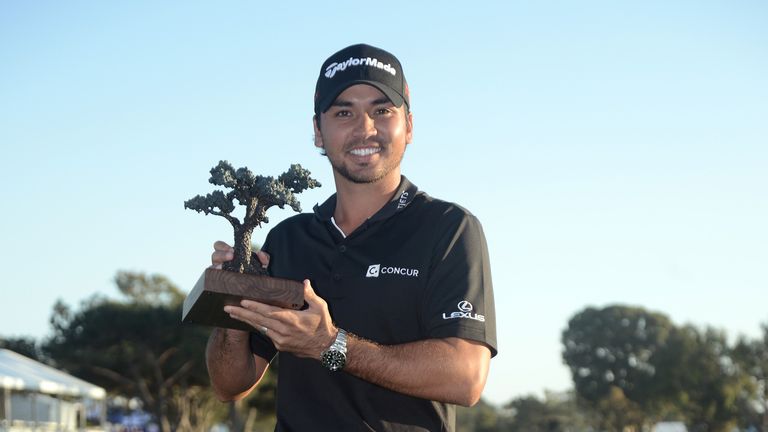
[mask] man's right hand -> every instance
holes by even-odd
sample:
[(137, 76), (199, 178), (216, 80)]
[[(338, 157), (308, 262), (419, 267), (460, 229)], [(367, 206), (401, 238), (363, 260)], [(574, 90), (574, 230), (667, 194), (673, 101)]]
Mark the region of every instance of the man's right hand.
[[(222, 241), (216, 241), (214, 244), (214, 251), (211, 256), (212, 266), (210, 267), (217, 269), (221, 269), (224, 262), (231, 261), (234, 257), (234, 248)], [(269, 254), (260, 250), (256, 254), (263, 268), (267, 268), (270, 260)]]

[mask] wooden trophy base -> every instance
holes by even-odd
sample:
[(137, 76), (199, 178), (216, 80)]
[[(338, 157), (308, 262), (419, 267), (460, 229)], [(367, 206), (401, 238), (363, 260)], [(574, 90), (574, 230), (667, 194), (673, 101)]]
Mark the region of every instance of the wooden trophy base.
[(303, 283), (291, 280), (258, 275), (236, 273), (230, 271), (208, 268), (201, 276), (193, 289), (186, 298), (183, 304), (182, 322), (210, 326), (251, 331), (255, 331), (251, 326), (241, 321), (232, 318), (222, 309), (226, 305), (239, 305), (241, 300), (246, 299), (268, 304), (275, 306), (297, 310), (304, 306)]

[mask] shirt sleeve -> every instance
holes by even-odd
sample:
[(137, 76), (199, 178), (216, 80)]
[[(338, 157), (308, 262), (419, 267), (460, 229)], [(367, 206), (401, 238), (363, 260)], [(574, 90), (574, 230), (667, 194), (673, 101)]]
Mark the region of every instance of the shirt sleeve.
[(272, 342), (267, 337), (257, 333), (251, 332), (249, 336), (249, 341), (251, 352), (256, 355), (264, 359), (269, 363), (277, 353), (277, 351)]
[(490, 348), (493, 357), (497, 354), (494, 298), (487, 245), (481, 224), (473, 214), (463, 211), (460, 218), (451, 217), (447, 228), (443, 229), (434, 250), (430, 273), (422, 303), (422, 320), (427, 337), (434, 338), (456, 337), (483, 342)]

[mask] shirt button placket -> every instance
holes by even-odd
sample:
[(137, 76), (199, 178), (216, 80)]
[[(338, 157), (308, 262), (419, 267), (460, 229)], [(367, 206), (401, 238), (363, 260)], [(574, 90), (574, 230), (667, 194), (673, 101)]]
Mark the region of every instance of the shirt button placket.
[[(333, 281), (337, 282), (341, 280), (342, 278), (341, 274), (338, 272), (334, 272), (332, 276)], [(337, 249), (340, 254), (344, 254), (347, 250), (347, 246), (342, 244)]]

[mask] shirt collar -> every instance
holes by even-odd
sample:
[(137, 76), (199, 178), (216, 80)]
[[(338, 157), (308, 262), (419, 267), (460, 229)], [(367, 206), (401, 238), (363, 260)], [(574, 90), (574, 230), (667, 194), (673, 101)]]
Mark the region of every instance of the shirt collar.
[[(368, 219), (368, 223), (386, 219), (405, 209), (414, 199), (420, 193), (417, 186), (411, 183), (406, 177), (401, 175), (401, 180), (396, 192), (390, 201), (385, 204), (378, 212)], [(337, 196), (335, 193), (323, 203), (314, 206), (314, 212), (316, 217), (323, 221), (329, 221), (333, 215), (336, 207)]]

